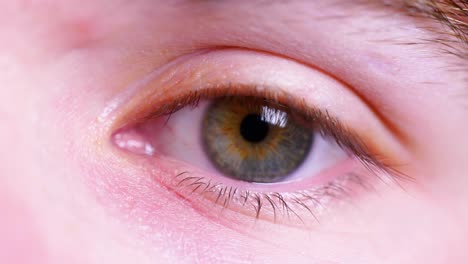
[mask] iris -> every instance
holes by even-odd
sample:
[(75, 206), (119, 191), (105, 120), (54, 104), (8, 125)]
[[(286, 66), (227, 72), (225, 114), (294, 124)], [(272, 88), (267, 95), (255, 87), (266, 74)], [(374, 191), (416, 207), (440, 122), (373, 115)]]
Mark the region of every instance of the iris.
[(249, 182), (272, 183), (283, 180), (298, 168), (306, 158), (311, 148), (313, 141), (313, 133), (298, 116), (291, 113), (284, 106), (254, 97), (224, 97), (214, 101), (208, 108), (204, 116), (202, 127), (202, 138), (205, 152), (215, 167), (227, 176), (236, 179)]

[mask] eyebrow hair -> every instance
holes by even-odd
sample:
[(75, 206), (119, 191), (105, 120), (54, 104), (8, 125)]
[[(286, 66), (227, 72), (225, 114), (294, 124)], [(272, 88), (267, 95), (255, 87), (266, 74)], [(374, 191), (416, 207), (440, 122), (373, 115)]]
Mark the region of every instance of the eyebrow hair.
[(468, 42), (468, 1), (458, 0), (403, 0), (403, 6), (409, 14), (415, 12), (420, 15), (435, 19), (452, 30), (452, 34), (464, 42)]
[[(431, 23), (419, 24), (422, 30), (432, 32), (434, 36), (427, 39), (410, 39), (404, 42), (398, 41), (394, 44), (409, 45), (423, 45), (428, 44), (433, 45), (437, 45), (440, 53), (452, 55), (460, 60), (451, 65), (451, 70), (467, 73), (467, 77), (462, 79), (468, 84), (468, 4), (468, 0), (338, 0), (342, 2), (353, 1), (348, 5), (370, 5), (374, 8), (392, 9), (407, 16), (416, 18), (419, 20), (428, 20), (436, 23)], [(468, 91), (468, 85), (466, 90)]]
[(437, 34), (438, 38), (428, 41), (439, 43), (444, 47), (444, 51), (460, 58), (467, 62), (468, 62), (468, 0), (399, 0), (395, 1), (389, 0), (381, 0), (384, 5), (396, 7), (408, 15), (423, 18), (435, 20), (442, 26), (442, 29), (430, 28), (433, 32)]
[[(394, 44), (411, 45), (423, 45), (425, 44), (438, 45), (441, 53), (452, 55), (458, 58), (461, 62), (454, 65), (457, 69), (468, 73), (468, 0), (336, 0), (337, 7), (345, 3), (349, 6), (370, 5), (374, 8), (389, 9), (402, 13), (408, 16), (423, 20), (431, 20), (437, 22), (433, 25), (426, 23), (421, 27), (424, 31), (430, 31), (434, 34), (434, 38), (424, 39), (411, 39), (407, 41)], [(267, 4), (276, 2), (283, 3), (299, 1), (307, 2), (312, 0), (251, 0), (248, 2), (258, 2), (262, 4)], [(181, 0), (198, 3), (215, 3), (230, 2), (235, 0)], [(468, 78), (465, 78), (466, 82), (468, 82)]]
[[(436, 34), (436, 38), (422, 41), (425, 43), (429, 42), (432, 43), (441, 44), (444, 52), (454, 55), (462, 59), (467, 64), (466, 68), (468, 72), (468, 0), (337, 0), (341, 3), (349, 1), (349, 5), (371, 5), (376, 4), (388, 9), (389, 8), (399, 11), (409, 16), (436, 21), (441, 27), (423, 28), (431, 31)], [(311, 1), (309, 0), (257, 0), (264, 4), (266, 3), (276, 2)], [(187, 0), (191, 2), (211, 2), (213, 3), (234, 1), (232, 0)], [(403, 44), (421, 44), (421, 41), (416, 42)]]
[(415, 45), (427, 43), (438, 44), (441, 52), (454, 56), (460, 59), (460, 63), (453, 65), (453, 70), (465, 73), (467, 77), (462, 77), (467, 86), (466, 90), (468, 93), (468, 0), (383, 0), (379, 0), (386, 6), (398, 4), (400, 10), (410, 16), (414, 16), (425, 19), (430, 19), (437, 22), (443, 28), (424, 28), (430, 30), (436, 34), (435, 38), (425, 40), (413, 41), (413, 43), (405, 43)]

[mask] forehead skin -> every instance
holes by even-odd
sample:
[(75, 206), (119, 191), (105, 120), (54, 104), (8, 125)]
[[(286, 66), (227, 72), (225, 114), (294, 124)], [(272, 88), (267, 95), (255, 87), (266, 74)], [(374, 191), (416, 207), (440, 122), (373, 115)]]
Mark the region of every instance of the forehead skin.
[[(294, 257), (307, 263), (369, 263), (459, 263), (466, 255), (466, 183), (459, 174), (466, 171), (466, 126), (466, 109), (461, 108), (460, 93), (467, 85), (460, 81), (467, 75), (453, 70), (452, 66), (461, 64), (463, 60), (440, 51), (439, 35), (444, 32), (463, 40), (464, 20), (451, 30), (440, 26), (434, 21), (406, 15), (416, 13), (438, 18), (441, 1), (407, 1), (405, 5), (387, 7), (380, 2), (358, 1), (203, 1), (2, 1), (0, 8), (6, 15), (1, 17), (0, 98), (5, 99), (0, 107), (2, 145), (9, 148), (0, 154), (0, 209), (7, 212), (0, 219), (0, 246), (8, 254), (4, 259), (40, 263), (96, 263), (170, 263), (196, 258), (202, 263), (220, 263), (221, 257), (234, 263), (289, 261)], [(175, 58), (202, 48), (232, 46), (263, 51), (296, 60), (349, 81), (363, 99), (378, 105), (384, 117), (407, 133), (419, 155), (415, 163), (424, 165), (417, 174), (423, 178), (420, 188), (431, 194), (417, 192), (414, 200), (395, 190), (380, 200), (364, 202), (362, 215), (336, 218), (350, 220), (351, 224), (343, 222), (337, 232), (330, 232), (326, 224), (306, 236), (290, 229), (282, 233), (274, 229), (263, 231), (285, 241), (281, 247), (231, 230), (226, 230), (186, 209), (186, 205), (160, 188), (148, 191), (136, 169), (120, 166), (126, 161), (95, 155), (94, 151), (107, 153), (106, 139), (96, 136), (103, 127), (92, 126), (109, 101), (154, 69)], [(101, 175), (114, 174), (123, 180), (116, 182)], [(454, 22), (449, 10), (445, 19), (435, 21)], [(91, 190), (84, 178), (99, 187)], [(464, 51), (443, 36), (458, 51)], [(158, 196), (150, 205), (148, 197)], [(5, 237), (24, 238), (4, 241)], [(128, 213), (118, 211), (128, 206)], [(401, 252), (401, 247), (414, 250)]]

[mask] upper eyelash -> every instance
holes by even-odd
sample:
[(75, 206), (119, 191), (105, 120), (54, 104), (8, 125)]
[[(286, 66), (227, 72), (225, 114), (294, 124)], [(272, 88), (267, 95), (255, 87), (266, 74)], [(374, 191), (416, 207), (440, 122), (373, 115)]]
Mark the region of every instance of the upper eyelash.
[(402, 164), (389, 164), (377, 153), (372, 153), (362, 138), (346, 126), (338, 119), (330, 115), (328, 111), (310, 107), (304, 100), (291, 99), (292, 96), (284, 92), (272, 91), (266, 89), (258, 90), (255, 85), (248, 85), (230, 84), (222, 89), (211, 89), (209, 88), (192, 91), (175, 98), (171, 98), (162, 103), (162, 107), (144, 119), (158, 118), (162, 116), (167, 116), (166, 123), (168, 122), (172, 114), (183, 108), (187, 107), (194, 108), (198, 106), (201, 100), (215, 99), (220, 97), (241, 96), (262, 98), (265, 102), (300, 113), (307, 121), (314, 121), (315, 124), (319, 124), (318, 130), (321, 135), (332, 139), (336, 142), (338, 146), (357, 159), (370, 171), (376, 174), (384, 174), (398, 180), (406, 180), (413, 181), (411, 177), (403, 173), (396, 168)]

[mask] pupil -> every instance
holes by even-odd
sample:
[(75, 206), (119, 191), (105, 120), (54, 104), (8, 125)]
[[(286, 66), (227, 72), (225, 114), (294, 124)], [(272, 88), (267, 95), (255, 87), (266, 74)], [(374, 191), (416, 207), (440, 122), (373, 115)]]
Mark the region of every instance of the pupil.
[(240, 127), (240, 133), (244, 139), (250, 142), (255, 143), (260, 142), (265, 139), (268, 134), (269, 126), (267, 122), (263, 121), (260, 115), (254, 114), (248, 114), (242, 121)]

